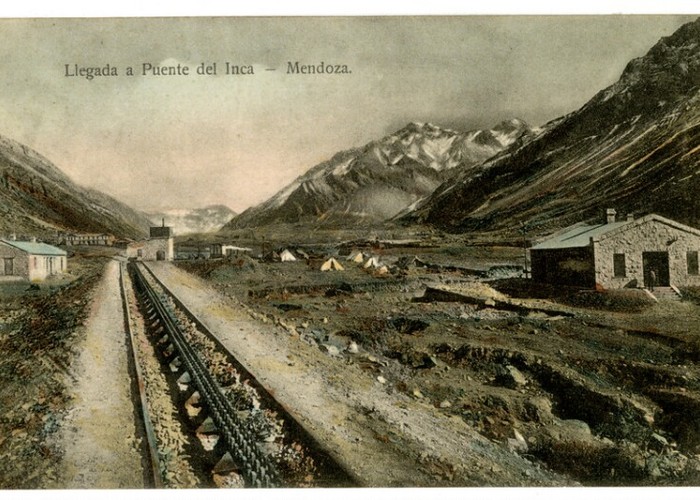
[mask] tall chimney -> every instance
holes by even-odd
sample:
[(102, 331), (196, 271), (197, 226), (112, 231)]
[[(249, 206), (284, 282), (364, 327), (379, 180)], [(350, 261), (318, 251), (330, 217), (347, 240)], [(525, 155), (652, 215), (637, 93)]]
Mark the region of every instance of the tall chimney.
[(616, 210), (612, 208), (608, 208), (606, 211), (606, 222), (609, 224), (614, 223), (616, 220)]
[(162, 219), (162, 227), (165, 227), (164, 220), (164, 216)]

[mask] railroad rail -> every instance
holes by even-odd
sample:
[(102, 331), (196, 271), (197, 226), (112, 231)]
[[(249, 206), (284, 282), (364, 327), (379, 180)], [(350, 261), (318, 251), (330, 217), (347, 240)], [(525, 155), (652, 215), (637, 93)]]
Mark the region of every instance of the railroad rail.
[[(352, 474), (302, 426), (296, 418), (267, 391), (189, 309), (142, 263), (131, 263), (130, 268), (135, 289), (144, 301), (147, 314), (158, 322), (163, 331), (160, 336), (167, 335), (176, 352), (173, 356), (179, 357), (184, 371), (188, 373), (208, 411), (233, 460), (239, 465), (241, 474), (247, 487), (270, 487), (285, 486), (282, 475), (273, 462), (258, 446), (255, 432), (250, 421), (242, 419), (207, 367), (199, 352), (191, 346), (179, 323), (172, 304), (190, 320), (196, 324), (199, 331), (212, 341), (244, 379), (256, 390), (263, 405), (281, 415), (285, 423), (285, 433), (291, 440), (303, 442), (312, 454), (323, 484), (335, 486), (355, 486), (363, 482)], [(149, 283), (149, 279), (161, 289), (157, 289)]]
[(157, 447), (157, 442), (154, 431), (148, 408), (148, 403), (145, 389), (144, 378), (141, 369), (134, 336), (131, 326), (131, 318), (126, 290), (125, 275), (125, 264), (121, 262), (119, 281), (124, 314), (124, 321), (125, 329), (128, 334), (128, 339), (130, 347), (131, 361), (133, 365), (134, 372), (139, 394), (138, 404), (143, 422), (144, 430), (146, 437), (146, 446), (148, 450), (148, 460), (150, 467), (150, 476), (152, 484), (155, 488), (163, 488), (163, 482), (160, 474)]
[(256, 438), (238, 415), (197, 353), (188, 343), (172, 311), (165, 305), (164, 301), (147, 281), (140, 266), (132, 266), (135, 285), (148, 303), (148, 307), (155, 314), (178, 353), (183, 364), (209, 410), (211, 417), (226, 443), (228, 450), (235, 461), (241, 465), (246, 485), (252, 487), (271, 487), (280, 486), (279, 474), (274, 465), (256, 444)]

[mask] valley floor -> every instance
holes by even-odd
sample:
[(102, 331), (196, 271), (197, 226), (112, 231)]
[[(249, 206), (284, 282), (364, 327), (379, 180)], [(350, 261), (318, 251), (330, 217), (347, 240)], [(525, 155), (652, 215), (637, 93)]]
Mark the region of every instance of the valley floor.
[[(248, 355), (271, 382), (277, 380), (294, 405), (294, 394), (304, 394), (306, 382), (293, 386), (296, 377), (323, 384), (326, 393), (339, 386), (337, 402), (357, 411), (319, 417), (314, 424), (329, 431), (348, 432), (354, 418), (375, 414), (388, 425), (373, 431), (372, 447), (389, 449), (399, 443), (428, 479), (413, 477), (404, 484), (481, 485), (512, 485), (580, 483), (586, 485), (700, 485), (700, 370), (697, 364), (700, 359), (700, 309), (689, 293), (684, 300), (654, 302), (641, 291), (605, 294), (535, 287), (524, 278), (508, 278), (504, 260), (484, 265), (500, 265), (491, 275), (473, 275), (463, 269), (449, 268), (446, 255), (425, 255), (423, 260), (443, 260), (443, 269), (413, 268), (403, 273), (381, 276), (343, 260), (346, 271), (325, 274), (307, 263), (252, 263), (246, 260), (178, 264), (204, 277), (231, 302), (225, 307), (245, 306), (250, 317), (269, 326), (236, 340), (237, 349), (250, 350), (259, 340), (287, 346)], [(450, 431), (461, 445), (430, 446), (421, 436), (424, 429), (437, 425)], [(313, 358), (288, 357), (290, 345), (312, 347)], [(440, 290), (462, 298), (440, 299)], [(388, 410), (392, 405), (407, 411), (393, 415)], [(399, 255), (381, 255), (382, 261), (394, 261)], [(438, 292), (423, 297), (428, 287)]]
[[(385, 275), (342, 259), (345, 271), (321, 272), (315, 262), (261, 263), (248, 258), (153, 264), (153, 269), (243, 363), (351, 473), (367, 486), (700, 485), (700, 348), (698, 291), (685, 289), (683, 300), (652, 300), (641, 291), (598, 293), (536, 286), (516, 274), (519, 249), (468, 250), (468, 256), (426, 248), (415, 265)], [(4, 288), (0, 308), (0, 488), (143, 487), (143, 470), (132, 426), (136, 418), (129, 390), (115, 263), (101, 256), (75, 258), (69, 279), (36, 289)], [(411, 253), (403, 251), (376, 252), (381, 262), (392, 263)], [(104, 451), (117, 461), (108, 467), (90, 462)]]

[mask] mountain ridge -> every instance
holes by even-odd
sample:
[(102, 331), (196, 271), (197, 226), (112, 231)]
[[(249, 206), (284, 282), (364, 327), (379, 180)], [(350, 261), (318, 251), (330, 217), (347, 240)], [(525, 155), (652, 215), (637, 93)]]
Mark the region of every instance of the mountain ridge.
[(452, 175), (452, 170), (458, 166), (466, 168), (480, 163), (505, 149), (525, 135), (532, 134), (532, 130), (523, 120), (511, 119), (500, 123), (492, 129), (461, 132), (424, 122), (411, 122), (394, 133), (360, 147), (338, 152), (326, 161), (314, 166), (267, 200), (244, 211), (225, 226), (224, 230), (281, 223), (292, 224), (306, 224), (316, 227), (354, 227), (382, 223), (394, 217), (430, 193)]
[(146, 235), (149, 223), (145, 216), (110, 196), (93, 189), (79, 186), (47, 158), (31, 148), (4, 136), (0, 136), (0, 233), (8, 234), (30, 235), (42, 238), (53, 238), (57, 232), (109, 233), (121, 238), (138, 238)]
[(693, 195), (700, 187), (698, 148), (700, 140), (700, 20), (682, 26), (674, 35), (660, 39), (645, 55), (629, 62), (617, 82), (598, 92), (579, 109), (547, 124), (536, 138), (486, 162), (477, 169), (462, 172), (450, 183), (445, 183), (411, 213), (402, 218), (403, 223), (424, 223), (452, 232), (493, 232), (511, 238), (526, 233), (548, 232), (582, 220), (596, 220), (607, 206), (616, 207), (620, 213), (644, 214), (652, 211), (694, 225), (700, 224), (700, 205)]
[(199, 208), (185, 209), (179, 208), (145, 212), (151, 223), (159, 226), (164, 218), (166, 225), (173, 227), (173, 230), (176, 235), (184, 235), (198, 233), (216, 232), (238, 214), (225, 205), (221, 204), (214, 204)]

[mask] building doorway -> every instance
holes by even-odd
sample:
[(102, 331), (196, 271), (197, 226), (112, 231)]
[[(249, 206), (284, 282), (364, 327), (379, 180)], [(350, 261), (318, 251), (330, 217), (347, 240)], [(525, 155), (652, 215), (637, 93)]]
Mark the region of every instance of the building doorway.
[(161, 250), (158, 250), (156, 255), (156, 259), (159, 261), (164, 261), (165, 259), (165, 251)]
[(9, 276), (14, 275), (14, 259), (12, 258), (4, 258), (4, 275)]
[[(653, 286), (662, 287), (666, 287), (670, 286), (669, 257), (667, 252), (642, 252), (644, 285), (647, 289)], [(656, 278), (652, 284), (652, 270)]]

